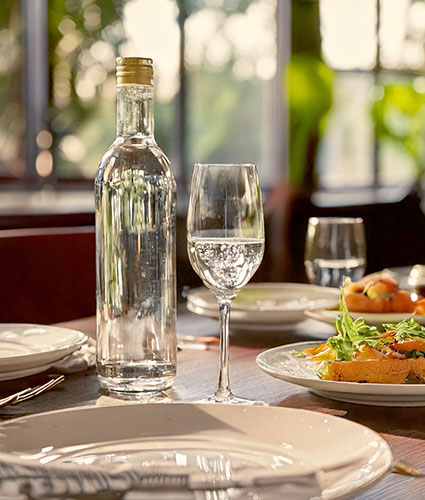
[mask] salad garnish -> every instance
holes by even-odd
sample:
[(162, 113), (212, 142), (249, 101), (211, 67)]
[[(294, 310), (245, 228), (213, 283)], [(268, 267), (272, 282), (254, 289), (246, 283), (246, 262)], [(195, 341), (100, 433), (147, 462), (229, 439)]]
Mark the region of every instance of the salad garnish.
[[(366, 347), (383, 352), (391, 346), (392, 351), (402, 352), (403, 356), (416, 358), (425, 356), (425, 328), (412, 318), (406, 319), (397, 323), (388, 323), (378, 327), (367, 325), (363, 317), (353, 320), (346, 304), (343, 287), (341, 289), (339, 304), (340, 311), (336, 320), (336, 328), (337, 334), (329, 338), (326, 344), (322, 344), (320, 351), (315, 353), (318, 359), (326, 360), (347, 361), (353, 360), (355, 353), (364, 351)], [(330, 347), (333, 353), (327, 352), (325, 346)]]

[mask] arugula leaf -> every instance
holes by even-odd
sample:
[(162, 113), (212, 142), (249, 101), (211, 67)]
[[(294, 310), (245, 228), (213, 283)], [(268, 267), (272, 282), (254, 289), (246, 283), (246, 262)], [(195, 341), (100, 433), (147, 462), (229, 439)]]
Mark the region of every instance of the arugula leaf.
[[(389, 338), (380, 338), (380, 334), (384, 332), (394, 331), (394, 335), (391, 335), (395, 342), (400, 342), (411, 339), (419, 338), (425, 340), (425, 327), (416, 322), (413, 318), (408, 319), (395, 324), (384, 324), (380, 327), (376, 327), (367, 325), (362, 317), (354, 321), (349, 312), (345, 299), (344, 288), (341, 288), (339, 306), (340, 312), (335, 322), (336, 325), (337, 335), (330, 337), (327, 343), (335, 352), (337, 361), (348, 361), (352, 360), (353, 353), (357, 351), (361, 345), (366, 345), (376, 349), (388, 343)], [(418, 351), (414, 357), (421, 356)]]
[(425, 357), (425, 353), (424, 351), (414, 350), (412, 352), (411, 350), (410, 357), (412, 358)]
[(339, 303), (340, 309), (340, 313), (336, 320), (336, 329), (338, 334), (328, 339), (328, 344), (335, 350), (338, 361), (348, 361), (352, 359), (353, 353), (357, 350), (360, 345), (365, 344), (374, 347), (383, 342), (379, 337), (380, 333), (377, 328), (367, 325), (362, 317), (354, 321), (350, 314), (345, 300), (344, 289), (341, 287), (340, 299)]
[(412, 318), (404, 320), (396, 324), (384, 324), (383, 326), (387, 332), (391, 330), (395, 331), (394, 337), (397, 342), (402, 341), (409, 339), (420, 338), (425, 340), (425, 328), (418, 323)]

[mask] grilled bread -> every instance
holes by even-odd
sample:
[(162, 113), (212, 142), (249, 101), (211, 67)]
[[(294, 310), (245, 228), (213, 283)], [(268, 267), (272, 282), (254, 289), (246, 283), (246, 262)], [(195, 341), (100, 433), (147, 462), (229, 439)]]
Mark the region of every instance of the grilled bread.
[(401, 384), (409, 380), (414, 380), (419, 382), (423, 382), (425, 378), (425, 357), (418, 358), (394, 359), (378, 359), (366, 360), (344, 361), (330, 361), (327, 365), (327, 373), (322, 374), (324, 379), (329, 380), (352, 382), (380, 383), (389, 384)]

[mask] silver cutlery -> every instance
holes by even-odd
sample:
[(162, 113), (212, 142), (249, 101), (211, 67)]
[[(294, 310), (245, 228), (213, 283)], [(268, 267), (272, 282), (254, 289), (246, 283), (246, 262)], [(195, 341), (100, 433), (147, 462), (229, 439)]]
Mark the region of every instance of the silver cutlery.
[[(264, 489), (264, 498), (275, 499), (277, 495), (289, 498), (285, 492), (295, 498), (320, 498), (321, 491), (315, 473), (295, 476), (278, 474), (270, 472), (261, 477), (247, 477), (238, 480), (217, 478), (208, 480), (195, 474), (177, 473), (143, 473), (139, 475), (133, 471), (126, 471), (119, 479), (125, 479), (126, 473), (131, 474), (132, 480), (136, 479), (136, 483), (120, 491), (113, 491), (114, 486), (110, 483), (111, 490), (94, 493), (60, 494), (61, 498), (80, 500), (93, 500), (101, 497), (107, 500), (130, 500), (143, 499), (150, 500), (153, 496), (163, 499), (196, 500), (216, 498), (224, 499), (256, 497)], [(46, 492), (42, 495), (35, 495), (30, 498), (49, 498), (58, 496), (55, 491)], [(240, 496), (236, 491), (245, 491), (245, 495)], [(79, 479), (85, 475), (79, 472)]]
[(0, 399), (0, 408), (10, 405), (16, 404), (26, 400), (37, 396), (55, 387), (62, 382), (66, 378), (62, 375), (54, 378), (43, 384), (38, 385), (34, 387), (30, 387), (23, 390)]
[(218, 344), (219, 342), (219, 337), (203, 336), (196, 336), (184, 335), (177, 337), (177, 345), (179, 350), (205, 350), (209, 349), (211, 345)]

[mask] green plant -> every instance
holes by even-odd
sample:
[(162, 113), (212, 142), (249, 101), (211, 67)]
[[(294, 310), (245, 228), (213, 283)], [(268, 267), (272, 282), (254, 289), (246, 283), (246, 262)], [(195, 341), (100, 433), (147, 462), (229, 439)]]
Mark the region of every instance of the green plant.
[(409, 154), (413, 160), (418, 178), (424, 173), (424, 147), (425, 125), (425, 95), (415, 90), (411, 81), (405, 83), (376, 85), (373, 93), (375, 97), (372, 102), (371, 113), (374, 123), (376, 140), (380, 143), (389, 141)]
[(289, 166), (290, 182), (292, 186), (310, 191), (316, 187), (316, 169), (317, 151), (320, 138), (323, 134), (326, 117), (332, 104), (332, 90), (333, 72), (318, 57), (304, 53), (300, 53), (292, 56), (285, 73), (289, 119)]

